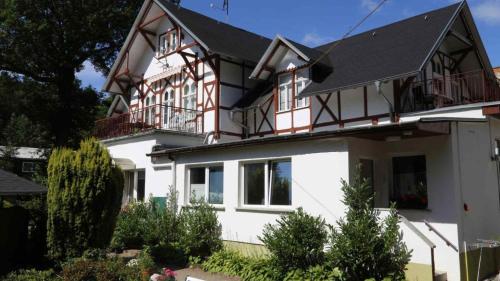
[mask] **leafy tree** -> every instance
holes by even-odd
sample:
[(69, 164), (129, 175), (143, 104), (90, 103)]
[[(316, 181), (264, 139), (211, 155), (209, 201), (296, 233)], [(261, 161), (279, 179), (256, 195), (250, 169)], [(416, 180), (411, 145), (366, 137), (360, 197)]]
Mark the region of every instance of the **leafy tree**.
[(275, 225), (269, 224), (265, 225), (262, 237), (258, 237), (265, 245), (270, 252), (274, 260), (277, 264), (284, 272), (296, 269), (307, 269), (312, 266), (321, 265), (324, 259), (324, 248), (327, 242), (328, 234), (327, 224), (323, 218), (310, 215), (305, 212), (299, 207), (296, 211), (282, 216), (277, 221)]
[(393, 205), (388, 216), (384, 219), (380, 219), (380, 212), (373, 207), (373, 193), (366, 179), (362, 179), (358, 169), (350, 183), (342, 181), (344, 196), (343, 202), (347, 207), (345, 218), (338, 220), (338, 229), (332, 229), (331, 240), (330, 256), (334, 266), (339, 268), (346, 280), (363, 280), (371, 278), (375, 280), (382, 280), (386, 277), (390, 277), (395, 280), (404, 280), (404, 270), (412, 254), (402, 240), (402, 234), (399, 229), (397, 213)]
[(47, 200), (48, 204), (47, 242), (49, 255), (52, 259), (61, 260), (70, 257), (76, 257), (81, 255), (85, 249), (94, 248), (106, 248), (109, 244), (120, 208), (123, 188), (123, 177), (120, 169), (112, 165), (112, 160), (107, 150), (94, 139), (89, 139), (81, 142), (79, 150), (75, 151), (64, 148), (53, 150), (48, 166), (48, 191)]
[(55, 110), (50, 119), (55, 135), (55, 142), (59, 145), (66, 145), (69, 140), (76, 144), (81, 137), (77, 135), (78, 131), (75, 127), (80, 116), (80, 107), (82, 100), (96, 99), (96, 91), (80, 90), (80, 86), (74, 74), (81, 70), (85, 61), (89, 61), (99, 70), (106, 74), (114, 60), (128, 33), (143, 0), (95, 0), (81, 1), (59, 0), (42, 0), (38, 1), (24, 0), (5, 0), (0, 2), (0, 71), (20, 75), (25, 79), (33, 80), (39, 83), (53, 87), (56, 99), (52, 105)]

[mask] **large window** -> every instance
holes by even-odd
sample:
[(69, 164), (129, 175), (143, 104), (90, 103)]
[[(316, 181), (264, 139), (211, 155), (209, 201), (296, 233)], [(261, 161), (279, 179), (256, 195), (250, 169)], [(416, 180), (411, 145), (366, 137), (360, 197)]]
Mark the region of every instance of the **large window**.
[(396, 202), (397, 208), (416, 209), (426, 209), (428, 204), (427, 191), (426, 166), (426, 160), (424, 155), (417, 156), (397, 157), (393, 158), (393, 187), (391, 201)]
[(256, 163), (249, 163), (242, 165), (243, 173), (243, 205), (278, 205), (287, 206), (291, 205), (292, 195), (291, 164), (291, 160), (273, 160), (269, 161)]
[(173, 116), (172, 116), (174, 112), (174, 108), (173, 110), (175, 99), (174, 101), (175, 92), (172, 88), (171, 90), (165, 93), (164, 110), (163, 115), (164, 113), (163, 121), (164, 119), (164, 127), (166, 128), (170, 128), (171, 126), (171, 120)]
[(288, 73), (284, 74), (279, 77), (278, 86), (278, 111), (286, 111), (291, 109), (292, 105), (296, 108), (301, 108), (309, 106), (309, 98), (298, 98), (298, 96), (305, 88), (309, 79), (309, 69), (306, 68), (295, 71), (294, 73)]
[(203, 200), (211, 204), (223, 204), (223, 166), (210, 166), (208, 167), (194, 167), (189, 169), (189, 188), (190, 196), (189, 194), (190, 202), (194, 202), (196, 200)]
[(195, 109), (196, 107), (196, 86), (194, 83), (190, 85), (186, 84), (183, 89), (183, 108), (188, 109)]
[(166, 33), (159, 36), (159, 46), (158, 51), (159, 49), (159, 55), (167, 54), (176, 50), (178, 46), (178, 34), (176, 29), (169, 31)]

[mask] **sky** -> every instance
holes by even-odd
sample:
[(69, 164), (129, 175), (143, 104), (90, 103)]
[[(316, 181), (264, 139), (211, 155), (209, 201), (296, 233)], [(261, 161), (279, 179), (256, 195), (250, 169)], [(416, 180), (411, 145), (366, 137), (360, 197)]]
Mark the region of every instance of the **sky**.
[[(223, 0), (182, 0), (181, 6), (190, 9), (221, 21), (273, 39), (278, 34), (308, 46), (314, 47), (340, 38), (353, 26), (371, 11), (378, 4), (379, 0), (254, 0), (229, 0), (229, 16), (222, 10)], [(467, 0), (491, 62), (493, 66), (500, 66), (500, 0)], [(388, 0), (381, 9), (374, 14), (361, 26), (354, 33), (358, 33), (391, 23), (396, 21), (455, 3), (457, 0)], [(90, 63), (86, 62), (83, 70), (77, 76), (85, 87), (89, 85), (100, 91), (105, 79), (101, 74), (95, 71)]]

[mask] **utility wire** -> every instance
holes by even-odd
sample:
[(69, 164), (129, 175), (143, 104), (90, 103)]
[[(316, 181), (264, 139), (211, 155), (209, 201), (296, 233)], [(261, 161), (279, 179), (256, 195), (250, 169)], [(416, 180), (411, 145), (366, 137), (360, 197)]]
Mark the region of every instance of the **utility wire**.
[(363, 18), (355, 25), (348, 30), (342, 37), (341, 39), (337, 41), (333, 44), (318, 58), (313, 62), (310, 65), (311, 67), (320, 61), (325, 57), (334, 49), (338, 46), (360, 26), (371, 16), (385, 4), (388, 0), (381, 0), (373, 10)]

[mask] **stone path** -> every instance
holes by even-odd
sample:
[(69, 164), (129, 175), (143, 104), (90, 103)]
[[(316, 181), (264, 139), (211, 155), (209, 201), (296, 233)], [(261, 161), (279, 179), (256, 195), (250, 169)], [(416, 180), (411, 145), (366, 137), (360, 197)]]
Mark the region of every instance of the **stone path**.
[(238, 281), (242, 280), (238, 277), (230, 277), (220, 274), (218, 274), (206, 272), (199, 268), (184, 268), (182, 269), (177, 269), (176, 272), (176, 280), (179, 281), (183, 281), (185, 280), (187, 276), (189, 276), (201, 279), (207, 281)]

